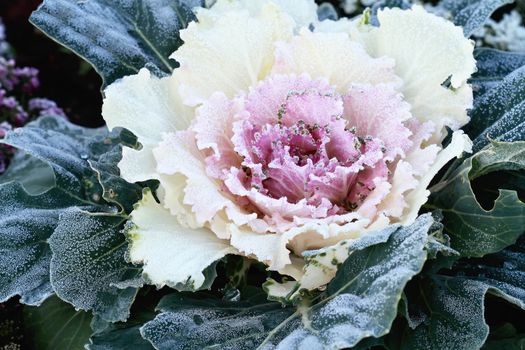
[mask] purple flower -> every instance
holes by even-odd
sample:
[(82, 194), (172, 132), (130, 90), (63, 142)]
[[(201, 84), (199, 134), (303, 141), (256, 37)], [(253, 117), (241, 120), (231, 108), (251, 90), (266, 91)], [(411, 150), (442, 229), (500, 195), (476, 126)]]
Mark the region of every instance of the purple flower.
[[(23, 126), (30, 121), (44, 115), (52, 115), (66, 117), (65, 112), (52, 101), (44, 98), (34, 98), (32, 97), (37, 90), (40, 84), (38, 77), (38, 69), (31, 67), (17, 67), (15, 60), (8, 56), (9, 45), (5, 41), (5, 30), (0, 20), (0, 138), (3, 138), (8, 131), (14, 128)], [(0, 174), (5, 171), (7, 165), (15, 150), (11, 147), (4, 145), (0, 145)]]
[(66, 116), (63, 110), (57, 106), (55, 102), (48, 99), (42, 98), (34, 98), (29, 100), (28, 107), (29, 112), (33, 115), (38, 116), (52, 115), (66, 117)]

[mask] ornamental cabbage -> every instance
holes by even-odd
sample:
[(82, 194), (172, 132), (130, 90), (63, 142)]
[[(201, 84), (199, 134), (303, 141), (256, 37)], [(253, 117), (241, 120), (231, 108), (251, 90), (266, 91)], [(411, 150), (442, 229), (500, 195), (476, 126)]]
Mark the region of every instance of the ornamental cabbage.
[[(145, 280), (160, 287), (166, 285), (180, 289), (198, 289), (206, 286), (205, 269), (227, 254), (243, 255), (265, 263), (269, 269), (292, 277), (308, 290), (320, 287), (334, 277), (336, 266), (312, 265), (311, 251), (340, 245), (346, 240), (354, 240), (394, 223), (411, 224), (429, 195), (427, 187), (434, 176), (448, 161), (469, 150), (470, 141), (459, 128), (468, 122), (467, 110), (472, 106), (472, 90), (467, 80), (475, 70), (472, 42), (464, 37), (461, 28), (416, 6), (409, 10), (385, 9), (377, 14), (379, 26), (369, 24), (366, 15), (353, 20), (319, 21), (314, 0), (219, 0), (212, 8), (195, 10), (197, 19), (179, 34), (185, 43), (171, 56), (181, 64), (170, 76), (158, 78), (145, 69), (112, 84), (105, 91), (103, 115), (109, 127), (124, 127), (136, 134), (142, 146), (141, 150), (125, 149), (119, 166), (123, 177), (132, 183), (156, 178), (160, 183), (156, 198), (147, 191), (131, 215), (130, 248), (129, 256), (132, 262), (143, 264)], [(442, 144), (448, 129), (453, 130), (451, 141), (445, 149)], [(270, 291), (275, 294), (289, 292), (285, 286)], [(348, 256), (335, 253), (339, 262)]]

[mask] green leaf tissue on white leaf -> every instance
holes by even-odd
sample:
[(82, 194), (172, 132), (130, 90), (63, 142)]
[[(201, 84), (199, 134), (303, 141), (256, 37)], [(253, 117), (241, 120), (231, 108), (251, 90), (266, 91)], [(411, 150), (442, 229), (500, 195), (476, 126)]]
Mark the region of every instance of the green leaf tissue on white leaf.
[(237, 252), (227, 241), (219, 239), (207, 228), (193, 229), (182, 226), (175, 216), (171, 215), (169, 211), (156, 201), (149, 190), (145, 190), (143, 198), (137, 205), (131, 216), (132, 223), (127, 232), (130, 243), (129, 255), (132, 262), (143, 264), (143, 270), (144, 276), (147, 281), (160, 287), (166, 285), (181, 290), (197, 290), (207, 284), (205, 273), (203, 273), (208, 267), (228, 254), (233, 254)]
[(302, 275), (298, 281), (288, 281), (281, 284), (270, 278), (264, 285), (265, 290), (267, 291), (270, 299), (285, 302), (298, 300), (301, 296), (302, 292), (313, 290), (330, 282), (335, 276), (339, 267), (349, 258), (353, 251), (360, 250), (378, 243), (384, 243), (401, 225), (391, 225), (384, 229), (379, 231), (371, 231), (366, 233), (358, 239), (354, 240), (346, 240), (332, 246), (317, 250), (304, 252), (303, 255), (305, 262)]

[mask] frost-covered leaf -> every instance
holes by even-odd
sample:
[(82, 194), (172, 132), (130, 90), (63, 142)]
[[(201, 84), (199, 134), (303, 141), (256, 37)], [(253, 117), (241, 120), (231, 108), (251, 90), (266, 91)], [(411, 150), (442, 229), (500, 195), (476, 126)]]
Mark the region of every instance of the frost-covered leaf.
[(187, 297), (180, 293), (165, 296), (157, 307), (161, 312), (154, 320), (147, 323), (142, 327), (141, 332), (144, 338), (148, 340), (158, 349), (168, 349), (173, 350), (194, 348), (202, 349), (219, 348), (244, 349), (256, 349), (270, 335), (282, 338), (301, 322), (292, 308), (284, 308), (278, 303), (267, 302), (264, 295), (259, 294), (246, 301), (237, 302), (225, 301), (211, 297), (200, 299)]
[(490, 287), (480, 282), (443, 276), (435, 276), (431, 279), (427, 279), (420, 283), (418, 288), (419, 294), (409, 301), (420, 304), (425, 314), (416, 316), (422, 319), (414, 330), (407, 329), (402, 344), (402, 349), (462, 350), (479, 349), (487, 337), (489, 329), (484, 320), (483, 312), (485, 295)]
[(494, 141), (490, 146), (467, 159), (440, 182), (432, 188), (431, 202), (433, 206), (442, 210), (446, 232), (451, 238), (451, 247), (459, 252), (462, 256), (471, 257), (478, 257), (499, 251), (514, 243), (519, 236), (525, 231), (525, 203), (521, 202), (514, 190), (499, 190), (499, 195), (491, 210), (485, 210), (478, 202), (471, 186), (471, 180), (495, 171), (525, 169), (525, 142), (502, 143)]
[(407, 0), (379, 0), (373, 2), (371, 9), (370, 17), (369, 21), (372, 25), (376, 26), (380, 25), (377, 16), (377, 12), (382, 9), (387, 8), (396, 8), (407, 9), (411, 7), (411, 3)]
[(91, 318), (91, 314), (81, 311), (77, 311), (70, 305), (62, 301), (56, 297), (51, 297), (44, 302), (40, 307), (26, 307), (24, 310), (24, 330), (25, 340), (32, 349), (47, 350), (67, 349), (70, 350), (83, 349), (91, 334), (90, 322)]
[(31, 16), (30, 21), (50, 37), (90, 62), (102, 77), (105, 86), (124, 76), (135, 74), (142, 68), (146, 66), (158, 74), (169, 73), (176, 67), (176, 62), (168, 58), (182, 43), (179, 34), (179, 30), (186, 27), (188, 22), (194, 19), (192, 8), (203, 5), (201, 0), (91, 0), (87, 1), (65, 0), (46, 0)]
[(0, 183), (5, 183), (13, 181), (17, 181), (21, 183), (25, 190), (29, 193), (34, 195), (42, 193), (51, 188), (55, 185), (54, 173), (51, 167), (46, 163), (19, 150), (11, 160), (8, 168), (0, 177)]
[(514, 0), (443, 0), (440, 5), (449, 11), (453, 17), (453, 20), (456, 25), (462, 26), (466, 37), (470, 37), (478, 28), (482, 26), (495, 10), (507, 4), (514, 2)]
[(91, 336), (90, 343), (86, 348), (90, 350), (126, 350), (130, 349), (137, 350), (154, 350), (154, 347), (146, 340), (141, 336), (140, 331), (141, 324), (137, 324), (130, 326), (126, 323), (125, 323), (120, 326), (109, 326), (112, 328), (97, 335)]
[(21, 302), (30, 305), (38, 305), (53, 293), (49, 280), (49, 266), (51, 258), (51, 252), (46, 241), (52, 234), (58, 222), (60, 213), (70, 207), (75, 206), (89, 208), (90, 204), (73, 196), (59, 188), (54, 188), (42, 194), (35, 196), (29, 195), (19, 183), (11, 182), (0, 186), (0, 238), (0, 302), (3, 302), (16, 295), (21, 295)]
[(525, 66), (522, 66), (508, 75), (496, 86), (475, 100), (474, 106), (470, 113), (471, 119), (470, 123), (464, 129), (474, 141), (474, 151), (478, 151), (489, 143), (489, 139), (501, 141), (521, 141), (525, 140)]
[(480, 259), (470, 259), (460, 261), (454, 269), (455, 273), (484, 283), (496, 289), (493, 293), (500, 296), (525, 310), (525, 236), (522, 236), (515, 244), (500, 252), (485, 257)]
[(525, 65), (525, 54), (520, 52), (514, 52), (502, 51), (490, 48), (480, 48), (475, 50), (474, 55), (476, 60), (477, 72), (475, 72), (470, 81), (477, 96), (480, 96), (492, 88), (496, 86), (509, 74), (515, 70)]
[(119, 128), (108, 134), (107, 128), (89, 129), (74, 125), (62, 118), (54, 117), (45, 117), (7, 134), (3, 142), (19, 149), (51, 166), (54, 172), (56, 186), (68, 191), (75, 195), (91, 202), (103, 204), (105, 202), (117, 204), (124, 209), (130, 211), (134, 203), (142, 197), (142, 187), (136, 184), (131, 184), (120, 178), (117, 165), (121, 157), (121, 149), (122, 145), (137, 147), (136, 138), (128, 131)]
[[(88, 145), (90, 158), (88, 162), (91, 168), (95, 171), (97, 179), (102, 188), (102, 198), (109, 203), (113, 203), (119, 206), (125, 213), (130, 213), (133, 209), (133, 205), (141, 199), (143, 187), (137, 184), (133, 184), (129, 183), (120, 177), (120, 171), (117, 165), (122, 158), (122, 147), (124, 146), (136, 148), (140, 147), (135, 136), (126, 129), (115, 128), (108, 135), (96, 137)], [(147, 183), (146, 185), (156, 189), (155, 183)]]
[(129, 316), (129, 310), (137, 292), (137, 287), (121, 285), (123, 282), (136, 279), (141, 273), (140, 269), (126, 262), (125, 257), (128, 248), (125, 236), (121, 231), (128, 217), (103, 213), (92, 214), (88, 212), (72, 209), (61, 214), (59, 223), (49, 242), (53, 254), (50, 271), (52, 284), (55, 291), (60, 298), (74, 305), (77, 309), (90, 310), (95, 314), (110, 322), (123, 321)]
[(89, 129), (80, 127), (70, 123), (63, 118), (53, 117), (45, 117), (8, 133), (1, 142), (12, 146), (48, 164), (54, 172), (56, 186), (74, 195), (86, 200), (97, 203), (102, 203), (102, 189), (96, 180), (95, 172), (89, 167), (87, 160), (91, 157), (88, 146), (94, 136), (107, 134), (106, 129)]
[[(118, 231), (123, 227), (106, 227), (96, 220), (76, 220), (78, 227), (68, 226), (71, 214), (83, 210), (98, 213), (94, 217), (102, 220), (107, 217), (116, 217), (117, 209), (105, 202), (103, 187), (99, 182), (99, 177), (117, 165), (110, 163), (118, 158), (113, 153), (118, 151), (120, 146), (112, 143), (113, 138), (103, 129), (94, 130), (78, 127), (60, 118), (46, 117), (8, 134), (3, 142), (17, 147), (47, 165), (52, 170), (54, 187), (43, 193), (32, 195), (26, 192), (19, 182), (8, 182), (0, 186), (0, 196), (4, 205), (0, 206), (0, 238), (2, 253), (0, 257), (0, 301), (17, 294), (22, 294), (21, 302), (37, 305), (55, 290), (78, 308), (89, 309), (93, 307), (95, 312), (110, 320), (118, 320), (126, 317), (137, 283), (117, 286), (123, 290), (102, 283), (122, 282), (123, 270), (115, 271), (94, 283), (89, 282), (90, 300), (77, 298), (86, 290), (86, 285), (63, 284), (66, 279), (68, 283), (79, 283), (89, 278), (94, 279), (100, 265), (86, 263), (87, 252), (95, 254), (102, 248), (109, 252), (105, 259), (112, 258), (112, 266), (127, 266), (122, 251), (125, 245), (124, 235)], [(135, 193), (137, 185), (131, 185), (121, 181), (119, 190), (114, 193), (125, 194), (117, 198), (129, 200), (136, 198), (126, 192)], [(53, 261), (55, 274), (51, 286), (49, 280), (51, 252), (47, 242), (53, 233), (62, 239), (50, 238), (55, 244)], [(89, 243), (107, 244), (87, 247), (88, 239), (72, 242), (70, 237), (93, 233), (95, 237)], [(24, 172), (16, 180), (24, 184)], [(92, 169), (90, 163), (101, 167), (97, 172)], [(122, 207), (129, 207), (134, 203), (124, 203)], [(60, 275), (65, 266), (67, 276)], [(27, 176), (34, 176), (33, 172), (27, 171)], [(126, 220), (122, 217), (117, 216), (121, 223)], [(65, 234), (68, 227), (73, 233)], [(108, 219), (106, 224), (115, 222)], [(83, 252), (86, 256), (77, 256)], [(102, 258), (98, 263), (103, 264)]]
[(426, 258), (425, 246), (429, 230), (434, 222), (430, 214), (421, 216), (412, 226), (398, 228), (386, 242), (356, 250), (341, 266), (335, 278), (321, 298), (311, 305), (306, 300), (296, 308), (284, 308), (279, 304), (256, 299), (240, 302), (230, 302), (213, 299), (190, 299), (181, 294), (175, 294), (165, 297), (158, 306), (162, 312), (152, 321), (145, 324), (141, 332), (157, 349), (219, 348), (242, 349), (265, 349), (275, 347), (279, 349), (309, 349), (342, 348), (353, 346), (366, 337), (379, 337), (387, 333), (397, 313), (397, 305), (406, 282), (420, 271)]
[(140, 327), (146, 322), (154, 318), (154, 312), (144, 311), (144, 305), (141, 305), (141, 310), (139, 314), (134, 316), (124, 323), (116, 323), (110, 324), (103, 330), (92, 335), (87, 346), (87, 350), (126, 350), (130, 349), (135, 350), (152, 350), (154, 349), (150, 342), (141, 337)]
[(525, 310), (525, 236), (514, 245), (496, 254), (486, 256), (480, 259), (464, 259), (457, 264), (453, 271), (456, 276), (442, 276), (436, 275), (429, 277), (421, 278), (418, 282), (417, 292), (409, 300), (409, 308), (419, 321), (414, 330), (407, 329), (403, 344), (403, 349), (434, 349), (438, 350), (457, 349), (478, 349), (484, 344), (489, 332), (489, 328), (485, 321), (484, 308), (485, 297), (487, 293), (501, 297), (519, 307)]
[[(380, 243), (385, 243), (400, 225), (396, 224), (387, 227), (381, 230), (368, 232), (357, 240), (348, 240), (342, 241), (334, 245), (316, 250), (306, 251), (302, 253), (305, 261), (304, 274), (303, 278), (299, 281), (286, 281), (283, 285), (270, 278), (263, 284), (263, 288), (267, 291), (270, 300), (278, 301), (284, 304), (291, 304), (295, 303), (304, 295), (308, 295), (313, 285), (316, 289), (319, 286), (327, 284), (334, 278), (340, 265), (347, 259), (352, 252), (361, 250)], [(284, 290), (285, 295), (280, 291)], [(288, 288), (282, 288), (288, 286)]]

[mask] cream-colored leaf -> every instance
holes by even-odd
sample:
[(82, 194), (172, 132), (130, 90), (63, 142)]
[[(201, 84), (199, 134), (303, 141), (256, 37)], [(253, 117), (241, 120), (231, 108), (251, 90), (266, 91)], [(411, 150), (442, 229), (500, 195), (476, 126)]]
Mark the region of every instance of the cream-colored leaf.
[[(233, 202), (233, 198), (223, 191), (219, 182), (209, 177), (205, 169), (204, 157), (197, 147), (194, 133), (190, 131), (165, 134), (163, 141), (153, 151), (157, 164), (157, 171), (162, 175), (168, 175), (164, 179), (178, 182), (171, 184), (165, 183), (173, 189), (178, 188), (184, 190), (184, 198), (182, 204), (190, 206), (199, 226), (203, 226), (212, 221), (219, 212), (225, 209), (229, 219), (234, 220), (239, 225), (243, 225), (256, 218), (256, 214), (245, 213), (240, 207)], [(178, 204), (173, 201), (165, 201), (167, 208), (177, 213), (181, 212)], [(181, 185), (180, 181), (185, 181), (185, 186)]]
[(146, 69), (142, 69), (138, 74), (125, 77), (107, 87), (104, 92), (105, 96), (103, 103), (102, 114), (109, 129), (116, 127), (123, 127), (133, 132), (142, 144), (155, 144), (160, 140), (163, 132), (182, 130), (186, 129), (190, 124), (192, 116), (192, 110), (182, 105), (178, 92), (178, 84), (174, 77), (157, 78)]
[(192, 116), (192, 109), (183, 106), (177, 90), (177, 83), (173, 77), (158, 78), (153, 76), (147, 69), (142, 69), (138, 74), (126, 77), (112, 84), (106, 88), (102, 111), (103, 116), (108, 128), (123, 127), (133, 132), (143, 146), (141, 150), (124, 149), (123, 158), (119, 164), (122, 177), (130, 182), (142, 181), (159, 178), (155, 170), (155, 161), (153, 157), (152, 150), (160, 140), (162, 132), (181, 130), (189, 127)]
[(220, 91), (230, 98), (239, 93), (246, 90), (260, 80), (264, 79), (270, 71), (274, 61), (274, 40), (285, 40), (293, 34), (293, 21), (281, 11), (277, 5), (269, 3), (262, 7), (259, 15), (253, 16), (246, 10), (235, 10), (215, 13), (216, 10), (201, 9), (197, 12), (198, 22), (191, 22), (186, 29), (181, 31), (181, 37), (185, 43), (171, 56), (181, 64), (175, 73), (181, 83), (180, 91), (186, 104), (196, 105), (205, 101), (215, 92)]
[(434, 177), (449, 161), (460, 156), (465, 152), (471, 152), (472, 143), (468, 136), (461, 130), (453, 132), (452, 139), (447, 147), (439, 152), (435, 160), (428, 170), (419, 180), (417, 187), (408, 193), (405, 198), (407, 205), (401, 221), (403, 225), (408, 225), (414, 222), (422, 205), (426, 203), (431, 192), (427, 188)]
[(352, 41), (346, 33), (330, 33), (312, 32), (304, 28), (298, 35), (293, 37), (289, 42), (277, 43), (276, 60), (272, 73), (283, 74), (308, 74), (313, 78), (321, 78), (326, 79), (337, 88), (340, 93), (345, 93), (352, 84), (400, 83), (399, 79), (394, 72), (394, 60), (386, 57), (372, 58), (359, 43)]
[(176, 288), (189, 288), (198, 289), (205, 281), (205, 277), (202, 271), (216, 261), (228, 254), (235, 254), (236, 250), (229, 245), (227, 241), (218, 239), (213, 232), (206, 228), (192, 229), (180, 225), (176, 218), (155, 201), (151, 193), (148, 190), (131, 215), (131, 220), (134, 225), (128, 233), (131, 244), (129, 254), (132, 263), (143, 264), (143, 272), (147, 281), (159, 287), (166, 285)]
[[(411, 10), (391, 9), (385, 9), (378, 12), (379, 27), (370, 27), (363, 31), (361, 39), (370, 54), (375, 57), (386, 56), (395, 59), (395, 70), (397, 74), (403, 81), (402, 91), (406, 99), (412, 106), (412, 114), (422, 121), (432, 120), (438, 127), (438, 133), (442, 132), (442, 126), (446, 125), (456, 129), (468, 122), (467, 110), (472, 104), (472, 88), (465, 82), (475, 70), (475, 61), (473, 55), (474, 43), (465, 38), (461, 28), (442, 18), (427, 12), (420, 6), (413, 6)], [(450, 78), (451, 88), (441, 86)]]
[(317, 10), (317, 6), (314, 0), (237, 0), (233, 1), (229, 0), (219, 0), (212, 8), (212, 12), (219, 15), (225, 12), (234, 10), (245, 9), (249, 11), (250, 15), (255, 17), (260, 15), (266, 5), (271, 3), (276, 5), (280, 8), (282, 12), (288, 15), (293, 19), (296, 28), (309, 27), (309, 25), (318, 21)]

